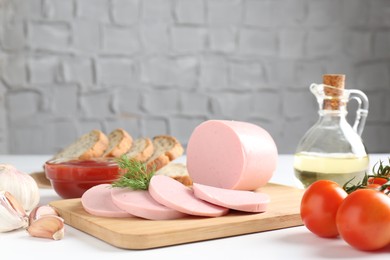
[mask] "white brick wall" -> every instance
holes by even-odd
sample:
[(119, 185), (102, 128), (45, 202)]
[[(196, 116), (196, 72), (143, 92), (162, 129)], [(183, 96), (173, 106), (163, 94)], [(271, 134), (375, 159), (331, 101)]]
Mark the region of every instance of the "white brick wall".
[(112, 3), (112, 18), (114, 23), (119, 25), (128, 26), (134, 25), (138, 22), (139, 18), (139, 0), (113, 0)]
[(107, 132), (118, 127), (124, 127), (135, 137), (162, 134), (173, 134), (186, 144), (193, 128), (204, 120), (217, 118), (247, 121), (258, 124), (268, 130), (274, 138), (281, 153), (292, 153), (303, 134), (317, 119), (317, 103), (308, 88), (312, 82), (321, 82), (323, 73), (343, 73), (347, 75), (347, 88), (361, 89), (369, 96), (370, 112), (363, 138), (369, 152), (390, 152), (390, 101), (390, 0), (342, 0), (338, 1), (316, 0), (60, 0), (0, 0), (0, 153), (53, 153), (95, 127)]
[(204, 25), (206, 19), (205, 8), (205, 1), (203, 0), (180, 0), (182, 1), (177, 1), (176, 5), (174, 9), (177, 21), (180, 24)]
[(103, 57), (96, 61), (97, 65), (97, 81), (99, 85), (105, 86), (108, 88), (111, 86), (129, 86), (134, 78), (134, 63), (132, 59), (125, 58), (121, 57), (117, 58), (111, 57), (107, 58)]
[(57, 81), (59, 74), (59, 58), (55, 56), (50, 55), (38, 56), (34, 56), (29, 58), (28, 64), (29, 76), (29, 83), (36, 85), (45, 84), (51, 84)]

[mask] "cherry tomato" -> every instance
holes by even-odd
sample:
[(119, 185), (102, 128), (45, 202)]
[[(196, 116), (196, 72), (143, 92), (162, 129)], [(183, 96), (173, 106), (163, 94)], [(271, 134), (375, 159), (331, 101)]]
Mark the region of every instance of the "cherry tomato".
[(320, 180), (311, 184), (306, 190), (301, 201), (300, 212), (303, 223), (311, 232), (321, 237), (334, 237), (338, 236), (338, 232), (336, 224), (336, 217), (337, 211), (347, 194), (337, 183), (329, 180)]
[(355, 191), (348, 195), (340, 206), (336, 216), (336, 225), (341, 237), (349, 244), (357, 249), (369, 251), (380, 249), (390, 244), (390, 198), (386, 195), (378, 191), (370, 189), (361, 189)]
[[(369, 188), (378, 188), (388, 182), (389, 181), (385, 178), (381, 177), (370, 177), (369, 179), (368, 177), (367, 186)], [(387, 190), (390, 190), (390, 187), (388, 187)], [(383, 190), (386, 191), (386, 190), (387, 189)]]
[(367, 188), (370, 189), (379, 190), (380, 189), (382, 185), (375, 183), (369, 183), (368, 185), (367, 183)]
[(369, 178), (368, 179), (368, 183), (371, 184), (377, 184), (382, 185), (386, 183), (387, 181), (387, 179), (386, 178), (376, 177), (371, 177)]

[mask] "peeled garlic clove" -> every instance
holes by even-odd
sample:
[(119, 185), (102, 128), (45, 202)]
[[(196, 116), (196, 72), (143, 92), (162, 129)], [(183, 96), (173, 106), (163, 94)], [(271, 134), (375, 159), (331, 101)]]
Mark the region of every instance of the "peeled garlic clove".
[(62, 239), (64, 236), (64, 222), (62, 218), (57, 216), (51, 215), (47, 215), (39, 218), (33, 222), (28, 226), (27, 230), (30, 235), (34, 237), (47, 238), (51, 239), (58, 240)]
[(28, 217), (25, 211), (22, 206), (12, 195), (12, 194), (6, 191), (0, 191), (0, 232), (6, 232), (14, 230), (21, 228), (24, 228), (28, 226)]
[(59, 216), (58, 212), (52, 207), (49, 205), (43, 205), (41, 206), (36, 207), (30, 212), (29, 217), (29, 222), (31, 223), (44, 216), (52, 215), (57, 216)]

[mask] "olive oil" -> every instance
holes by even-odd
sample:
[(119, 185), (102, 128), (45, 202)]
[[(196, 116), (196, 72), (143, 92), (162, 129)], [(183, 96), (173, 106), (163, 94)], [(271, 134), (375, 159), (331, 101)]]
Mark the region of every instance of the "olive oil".
[(352, 183), (356, 183), (362, 180), (363, 176), (368, 171), (369, 159), (367, 155), (359, 157), (353, 154), (330, 154), (308, 153), (303, 152), (295, 154), (294, 159), (294, 172), (299, 185), (305, 188), (315, 181), (322, 179), (332, 180), (336, 182), (341, 186), (353, 178)]
[[(332, 180), (342, 185), (351, 180), (355, 184), (360, 181), (368, 169), (369, 159), (361, 135), (363, 131), (368, 113), (368, 98), (362, 91), (355, 89), (345, 89), (345, 75), (341, 74), (325, 74), (323, 77), (323, 84), (317, 84), (314, 83), (310, 85), (310, 90), (315, 96), (319, 106), (318, 113), (319, 117), (317, 121), (303, 136), (299, 142), (295, 153), (294, 168), (296, 180), (301, 187), (305, 188), (315, 181), (322, 179)], [(358, 101), (358, 107), (356, 110), (355, 120), (352, 125), (347, 121), (346, 116), (348, 114), (347, 105), (350, 100), (354, 100)]]

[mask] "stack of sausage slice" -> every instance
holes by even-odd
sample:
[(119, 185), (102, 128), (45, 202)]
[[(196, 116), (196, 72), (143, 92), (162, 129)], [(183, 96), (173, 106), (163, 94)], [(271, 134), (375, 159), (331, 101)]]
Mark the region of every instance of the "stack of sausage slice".
[(153, 220), (164, 220), (181, 218), (190, 215), (208, 217), (217, 217), (222, 216), (228, 213), (230, 209), (251, 212), (265, 212), (270, 199), (267, 194), (249, 191), (233, 190), (219, 188), (195, 183), (192, 189), (186, 186), (170, 177), (162, 175), (155, 175), (151, 180), (148, 190), (133, 190), (125, 188), (114, 188), (107, 184), (98, 185), (86, 191), (81, 198), (81, 202), (84, 209), (89, 213), (96, 216), (111, 217), (118, 217), (120, 218), (133, 216)]

